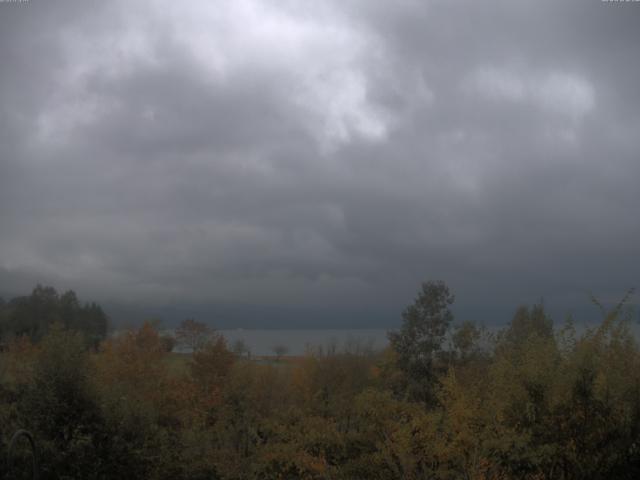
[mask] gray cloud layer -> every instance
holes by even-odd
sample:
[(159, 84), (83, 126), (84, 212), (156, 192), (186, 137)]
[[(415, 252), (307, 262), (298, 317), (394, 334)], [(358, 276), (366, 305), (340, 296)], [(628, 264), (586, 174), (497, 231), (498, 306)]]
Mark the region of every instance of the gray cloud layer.
[(383, 311), (398, 309), (411, 298), (422, 279), (445, 278), (469, 308), (513, 305), (543, 297), (568, 307), (581, 302), (584, 289), (613, 296), (637, 282), (640, 225), (636, 209), (640, 202), (640, 68), (637, 49), (640, 38), (640, 4), (591, 1), (505, 1), (299, 2), (235, 1), (48, 2), (34, 0), (0, 5), (0, 291), (13, 294), (43, 280), (100, 299), (138, 302), (191, 303), (241, 302), (245, 304), (312, 308), (320, 305), (338, 314), (361, 305)]

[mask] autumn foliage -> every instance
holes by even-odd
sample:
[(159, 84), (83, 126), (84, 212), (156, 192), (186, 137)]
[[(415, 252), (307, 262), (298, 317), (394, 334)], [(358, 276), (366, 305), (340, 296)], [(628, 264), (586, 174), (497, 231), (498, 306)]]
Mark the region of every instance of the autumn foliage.
[(151, 324), (108, 338), (95, 350), (77, 332), (60, 325), (51, 327), (42, 340), (36, 343), (26, 337), (14, 337), (0, 357), (0, 412), (1, 448), (5, 448), (9, 433), (23, 427), (33, 431), (41, 449), (44, 478), (113, 479), (442, 479), (631, 479), (640, 476), (640, 353), (623, 304), (604, 316), (602, 323), (578, 334), (571, 320), (555, 327), (541, 305), (519, 308), (508, 326), (493, 334), (470, 323), (455, 324), (447, 311), (453, 299), (441, 285), (429, 284), (419, 294), (415, 308), (406, 310), (404, 326), (392, 335), (391, 347), (379, 353), (359, 344), (311, 349), (304, 358), (263, 364), (232, 353), (223, 337), (210, 330), (192, 354), (169, 353), (161, 336)]

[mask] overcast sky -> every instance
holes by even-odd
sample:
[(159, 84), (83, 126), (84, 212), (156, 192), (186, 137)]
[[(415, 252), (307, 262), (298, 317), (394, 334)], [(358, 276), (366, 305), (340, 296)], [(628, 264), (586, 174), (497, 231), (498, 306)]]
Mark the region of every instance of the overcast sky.
[(237, 304), (315, 310), (346, 320), (354, 309), (398, 313), (414, 296), (422, 279), (444, 279), (466, 309), (509, 308), (540, 299), (567, 309), (586, 303), (585, 290), (611, 300), (638, 283), (640, 258), (640, 2), (471, 0), (252, 1), (252, 0), (33, 1), (0, 4), (0, 293), (27, 293), (37, 281), (75, 290), (85, 299), (141, 305)]

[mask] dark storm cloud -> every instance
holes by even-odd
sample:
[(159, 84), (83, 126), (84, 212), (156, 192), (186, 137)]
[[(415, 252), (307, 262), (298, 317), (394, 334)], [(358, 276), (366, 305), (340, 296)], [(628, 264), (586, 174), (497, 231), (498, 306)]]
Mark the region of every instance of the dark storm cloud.
[(184, 4), (151, 0), (137, 3), (43, 2), (0, 4), (0, 201), (0, 291), (16, 293), (30, 280), (52, 282), (94, 297), (141, 302), (232, 302), (345, 309), (361, 305), (389, 311), (406, 304), (423, 278), (446, 278), (468, 307), (511, 306), (543, 296), (569, 308), (585, 288), (610, 296), (636, 283), (637, 276), (640, 130), (637, 48), (640, 5), (599, 2), (355, 2), (274, 4), (256, 1)]

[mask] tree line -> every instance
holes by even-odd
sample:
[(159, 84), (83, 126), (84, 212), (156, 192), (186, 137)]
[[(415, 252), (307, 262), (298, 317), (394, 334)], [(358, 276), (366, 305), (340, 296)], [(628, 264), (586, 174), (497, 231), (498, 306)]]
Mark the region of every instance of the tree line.
[(51, 323), (41, 335), (13, 335), (0, 359), (0, 429), (5, 449), (8, 433), (23, 427), (33, 432), (40, 446), (44, 478), (112, 479), (116, 478), (177, 479), (628, 479), (640, 476), (640, 351), (631, 330), (632, 319), (625, 301), (603, 314), (602, 323), (579, 334), (570, 319), (556, 326), (541, 304), (519, 307), (507, 326), (494, 334), (470, 322), (455, 323), (451, 309), (455, 298), (443, 282), (425, 282), (413, 302), (403, 311), (401, 329), (389, 333), (389, 347), (379, 352), (355, 343), (343, 348), (317, 347), (301, 357), (268, 364), (253, 362), (231, 350), (222, 336), (208, 329), (205, 341), (184, 331), (184, 341), (193, 341), (193, 354), (181, 355), (169, 352), (158, 330), (151, 323), (91, 346), (84, 332), (62, 322)]
[(0, 337), (6, 340), (15, 337), (26, 337), (33, 342), (37, 342), (47, 335), (54, 324), (59, 324), (67, 329), (81, 332), (84, 336), (85, 340), (96, 345), (106, 337), (108, 326), (108, 318), (102, 308), (94, 302), (82, 304), (74, 291), (70, 290), (60, 294), (53, 287), (37, 285), (29, 295), (12, 298), (7, 302), (0, 298)]

